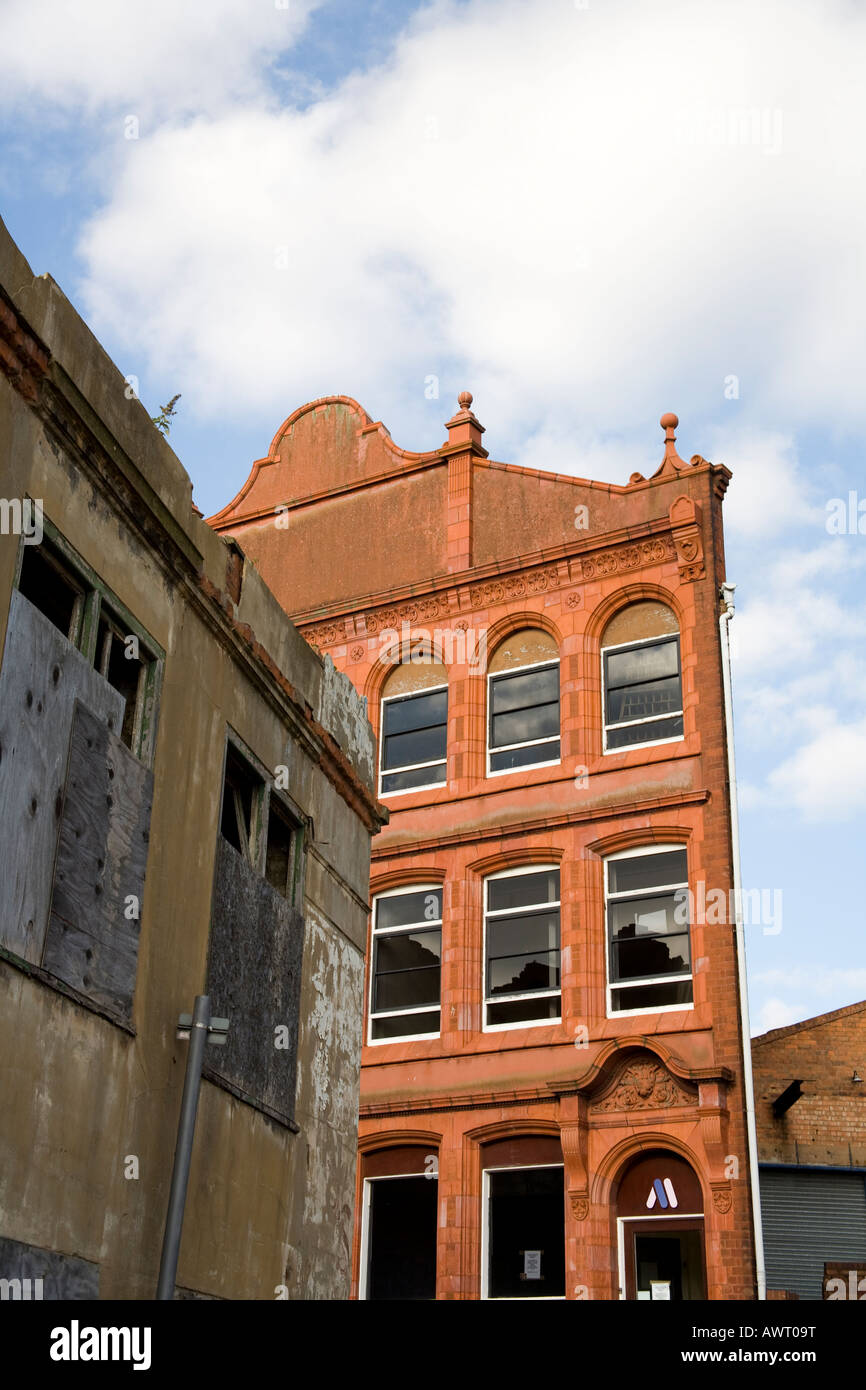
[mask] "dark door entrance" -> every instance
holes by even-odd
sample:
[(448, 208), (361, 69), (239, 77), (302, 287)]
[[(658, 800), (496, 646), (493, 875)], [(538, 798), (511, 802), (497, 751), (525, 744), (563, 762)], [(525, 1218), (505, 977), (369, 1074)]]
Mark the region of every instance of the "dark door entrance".
[(663, 1223), (642, 1221), (625, 1223), (626, 1253), (626, 1293), (628, 1298), (642, 1300), (692, 1301), (706, 1299), (703, 1258), (702, 1222)]
[(436, 1266), (438, 1182), (435, 1177), (417, 1176), (402, 1176), (376, 1179), (369, 1181), (368, 1230), (368, 1258), (366, 1298), (372, 1300), (417, 1300), (434, 1299), (436, 1294)]

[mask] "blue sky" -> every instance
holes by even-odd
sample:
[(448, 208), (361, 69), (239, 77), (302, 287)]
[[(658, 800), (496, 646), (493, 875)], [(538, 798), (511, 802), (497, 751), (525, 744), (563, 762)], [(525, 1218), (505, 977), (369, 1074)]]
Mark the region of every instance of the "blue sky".
[[(409, 450), (438, 446), (458, 389), (471, 388), (493, 458), (619, 482), (661, 460), (660, 413), (679, 413), (678, 449), (726, 463), (735, 473), (726, 505), (728, 575), (737, 586), (735, 691), (745, 887), (782, 892), (782, 931), (748, 928), (751, 1010), (756, 1032), (866, 998), (862, 879), (866, 783), (866, 466), (864, 462), (864, 102), (865, 12), (845, 2), (578, 0), (468, 0), (430, 5), (303, 0), (151, 0), (146, 8), (120, 0), (5, 0), (0, 58), (0, 212), (36, 272), (51, 272), (152, 408), (182, 392), (170, 440), (193, 478), (196, 502), (208, 514), (232, 497), (286, 415), (307, 399), (336, 392), (355, 396)], [(853, 493), (863, 521), (847, 512), (844, 535), (828, 532), (828, 505)]]

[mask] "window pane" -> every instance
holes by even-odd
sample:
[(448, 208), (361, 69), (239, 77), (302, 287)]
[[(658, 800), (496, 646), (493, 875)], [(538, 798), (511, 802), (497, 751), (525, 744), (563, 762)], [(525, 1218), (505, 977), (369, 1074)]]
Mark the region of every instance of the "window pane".
[(692, 1003), (693, 999), (692, 980), (612, 990), (612, 1012)]
[(613, 900), (610, 905), (610, 919), (612, 935), (617, 938), (630, 938), (661, 933), (678, 934), (687, 929), (687, 901), (684, 892), (681, 898), (673, 894), (634, 899)]
[(293, 826), (276, 795), (272, 793), (270, 798), (266, 847), (266, 878), (271, 885), (284, 896), (290, 896), (293, 863), (293, 855), (294, 831)]
[(490, 752), (490, 771), (496, 772), (525, 767), (537, 764), (558, 761), (560, 757), (560, 740), (556, 738), (546, 742), (503, 752)]
[(607, 713), (607, 723), (613, 723), (638, 719), (647, 719), (680, 710), (682, 705), (680, 680), (678, 676), (658, 681), (629, 686), (608, 692)]
[(443, 762), (436, 765), (416, 769), (409, 771), (384, 774), (382, 780), (382, 792), (385, 793), (410, 790), (418, 787), (444, 784), (446, 780), (446, 764)]
[(440, 1032), (440, 1012), (438, 1008), (428, 1012), (413, 1014), (396, 1014), (386, 1017), (371, 1019), (371, 1038), (376, 1041), (392, 1038)]
[(513, 675), (494, 678), (491, 682), (491, 693), (492, 711), (494, 715), (559, 701), (559, 664), (539, 670), (532, 670)]
[(440, 980), (441, 931), (401, 934), (376, 938), (374, 1002), (374, 1012), (416, 1007), (439, 1002)]
[(531, 994), (523, 999), (487, 1005), (487, 1026), (522, 1022), (533, 1023), (559, 1019), (561, 1004), (559, 995), (549, 998), (534, 998)]
[(548, 949), (559, 946), (559, 911), (555, 910), (530, 916), (489, 918), (487, 924), (487, 950), (490, 957), (498, 957)]
[(492, 723), (491, 746), (496, 747), (543, 738), (558, 736), (560, 727), (559, 706), (558, 702), (528, 709), (494, 716)]
[(416, 763), (429, 762), (446, 758), (446, 726), (440, 725), (433, 728), (386, 737), (384, 741), (383, 762), (383, 769), (394, 769), (406, 767)]
[(488, 995), (510, 994), (540, 990), (558, 989), (560, 982), (560, 959), (558, 950), (493, 959), (489, 963)]
[(612, 943), (612, 980), (623, 981), (631, 979), (650, 978), (658, 975), (687, 973), (690, 967), (689, 937), (687, 933), (667, 938), (639, 938), (628, 940), (621, 939)]
[(447, 719), (447, 689), (436, 692), (409, 696), (402, 699), (386, 702), (383, 707), (383, 729), (385, 734), (398, 734), (408, 731), (421, 729), (445, 723)]
[(611, 892), (639, 891), (672, 884), (685, 883), (687, 879), (687, 853), (684, 849), (609, 861), (609, 883)]
[(641, 724), (637, 724), (608, 729), (606, 739), (608, 750), (665, 739), (682, 737), (684, 729), (682, 714), (668, 719), (662, 719)]
[(24, 545), (19, 587), (21, 593), (43, 613), (65, 637), (70, 638), (77, 597), (82, 591), (68, 576), (50, 562), (42, 553), (43, 547)]
[[(565, 1293), (565, 1251), (564, 1170), (560, 1167), (494, 1171), (489, 1174), (490, 1196), (489, 1297), (502, 1298), (562, 1297)], [(526, 1258), (527, 1251), (539, 1252), (538, 1270)], [(529, 1271), (541, 1277), (524, 1278)]]
[(555, 869), (488, 880), (488, 909), (492, 911), (518, 907), (559, 900), (559, 871)]
[(441, 920), (442, 910), (442, 888), (423, 889), (416, 892), (383, 897), (378, 899), (376, 905), (376, 927), (381, 928)]
[(665, 677), (677, 677), (679, 673), (679, 662), (678, 641), (674, 639), (666, 642), (647, 645), (612, 653), (606, 655), (608, 689), (630, 684), (649, 682)]

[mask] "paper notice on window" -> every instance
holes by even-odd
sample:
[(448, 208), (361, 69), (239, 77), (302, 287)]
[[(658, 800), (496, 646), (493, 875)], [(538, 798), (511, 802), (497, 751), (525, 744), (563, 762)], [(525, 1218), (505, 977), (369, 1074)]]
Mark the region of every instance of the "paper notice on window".
[(528, 1280), (537, 1280), (541, 1278), (541, 1250), (524, 1250), (524, 1277)]
[(651, 1298), (652, 1302), (658, 1300), (671, 1301), (671, 1281), (650, 1281)]

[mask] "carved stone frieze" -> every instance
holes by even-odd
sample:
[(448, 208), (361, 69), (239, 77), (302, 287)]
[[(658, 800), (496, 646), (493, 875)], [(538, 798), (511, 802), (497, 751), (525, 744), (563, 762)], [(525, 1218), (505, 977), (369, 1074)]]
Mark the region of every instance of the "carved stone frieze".
[(673, 1077), (660, 1062), (647, 1060), (627, 1063), (609, 1090), (598, 1100), (593, 1103), (593, 1109), (600, 1113), (627, 1112), (639, 1109), (668, 1108), (678, 1106), (694, 1106), (697, 1102), (697, 1094), (690, 1091)]

